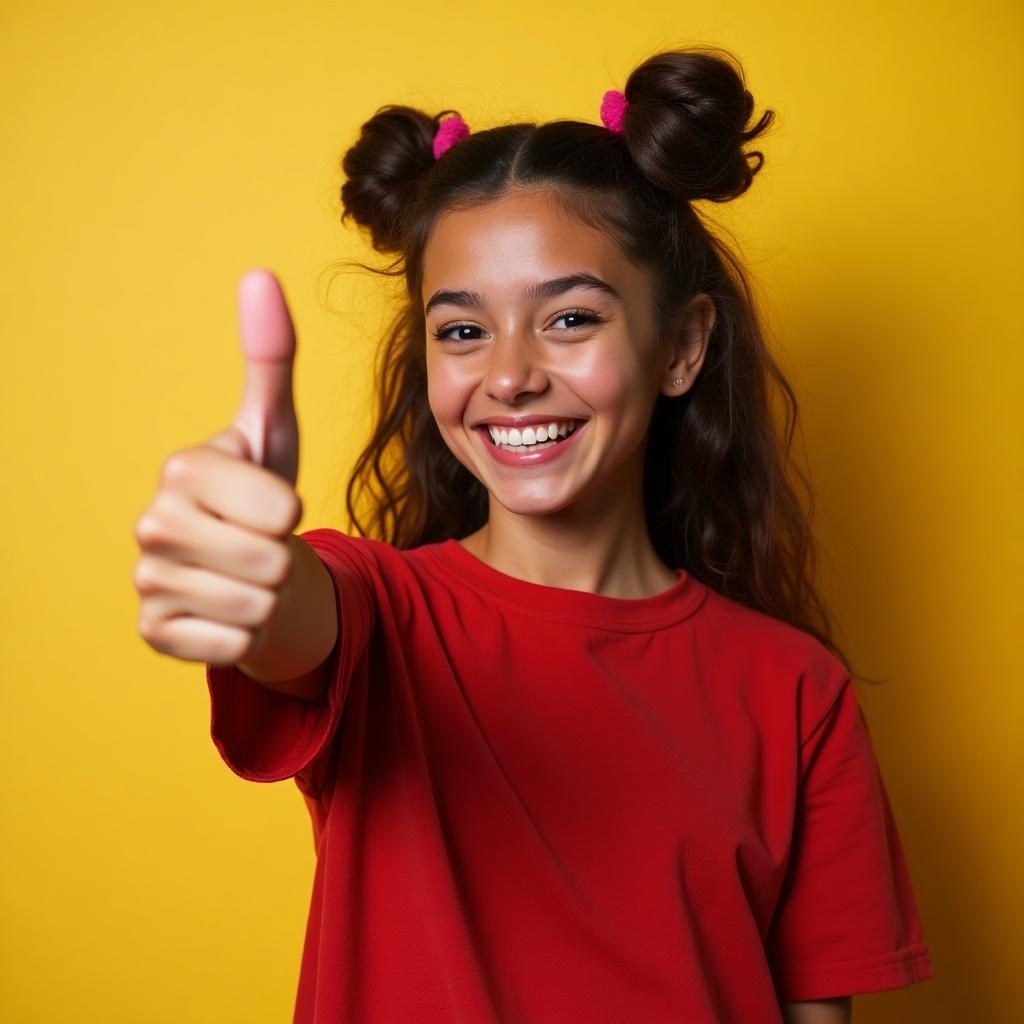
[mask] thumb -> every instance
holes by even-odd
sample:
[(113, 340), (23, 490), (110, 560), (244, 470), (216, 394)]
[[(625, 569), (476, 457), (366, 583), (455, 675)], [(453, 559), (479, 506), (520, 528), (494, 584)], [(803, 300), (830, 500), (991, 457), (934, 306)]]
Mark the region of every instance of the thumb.
[(299, 438), (292, 388), (296, 340), (293, 324), (282, 289), (276, 277), (266, 269), (255, 269), (244, 274), (238, 287), (238, 303), (241, 344), (245, 360), (245, 382), (242, 402), (232, 425), (246, 440), (252, 461), (269, 469), (285, 479), (294, 487), (297, 483)]

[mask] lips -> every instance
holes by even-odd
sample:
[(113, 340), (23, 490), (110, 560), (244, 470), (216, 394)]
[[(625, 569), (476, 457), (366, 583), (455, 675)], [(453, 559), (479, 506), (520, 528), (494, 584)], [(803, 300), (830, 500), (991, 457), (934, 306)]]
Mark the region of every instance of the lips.
[(542, 466), (565, 457), (563, 453), (570, 451), (576, 446), (578, 436), (585, 431), (587, 420), (568, 422), (577, 424), (565, 434), (553, 443), (547, 442), (530, 445), (518, 445), (514, 447), (504, 447), (495, 443), (487, 426), (483, 425), (474, 429), (481, 435), (481, 443), (485, 445), (487, 452), (498, 464), (525, 469)]

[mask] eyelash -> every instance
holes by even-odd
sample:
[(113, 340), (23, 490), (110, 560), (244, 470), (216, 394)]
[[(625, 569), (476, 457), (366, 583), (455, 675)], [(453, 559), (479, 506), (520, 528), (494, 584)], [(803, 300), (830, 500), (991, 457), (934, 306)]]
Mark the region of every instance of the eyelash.
[[(477, 327), (477, 324), (461, 321), (446, 324), (433, 331), (433, 336), (436, 340), (451, 341), (457, 344), (466, 344), (480, 339), (453, 339), (444, 337), (457, 327)], [(571, 316), (585, 318), (593, 323), (603, 323), (606, 318), (590, 311), (579, 309), (568, 309), (561, 312), (554, 317), (554, 321)], [(559, 329), (565, 331), (577, 331), (585, 329), (591, 324), (584, 324), (573, 327)]]

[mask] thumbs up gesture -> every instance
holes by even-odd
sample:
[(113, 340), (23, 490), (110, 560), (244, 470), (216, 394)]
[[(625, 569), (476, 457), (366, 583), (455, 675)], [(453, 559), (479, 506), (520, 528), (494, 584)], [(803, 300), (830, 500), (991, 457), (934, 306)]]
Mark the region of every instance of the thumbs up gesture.
[(292, 390), (296, 342), (292, 320), (279, 283), (267, 270), (253, 270), (242, 276), (238, 293), (241, 343), (246, 365), (243, 398), (231, 425), (202, 444), (174, 452), (164, 461), (156, 495), (135, 524), (135, 538), (142, 551), (132, 578), (141, 599), (138, 631), (153, 648), (180, 658), (220, 665), (235, 664), (259, 654), (263, 633), (279, 607), (282, 588), (291, 574), (300, 539), (291, 535), (302, 516), (302, 503), (295, 489), (298, 470), (298, 428)]

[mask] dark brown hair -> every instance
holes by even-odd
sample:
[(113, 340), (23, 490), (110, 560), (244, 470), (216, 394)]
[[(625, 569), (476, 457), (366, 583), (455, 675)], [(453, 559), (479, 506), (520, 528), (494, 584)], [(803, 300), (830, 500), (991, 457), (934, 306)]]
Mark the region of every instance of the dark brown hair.
[[(379, 107), (343, 157), (342, 214), (367, 230), (373, 249), (395, 257), (387, 266), (354, 265), (404, 282), (404, 293), (375, 360), (375, 422), (370, 440), (358, 458), (345, 496), (349, 516), (357, 531), (403, 548), (466, 536), (487, 522), (487, 489), (451, 454), (428, 407), (425, 346), (426, 326), (421, 297), (423, 253), (433, 225), (442, 212), (490, 203), (514, 189), (544, 189), (582, 221), (606, 231), (627, 258), (651, 270), (658, 325), (668, 324), (699, 291), (712, 297), (717, 315), (703, 366), (689, 390), (680, 397), (657, 395), (645, 452), (645, 510), (652, 544), (667, 566), (679, 567), (725, 596), (779, 618), (816, 637), (853, 671), (833, 638), (829, 614), (814, 585), (816, 554), (810, 527), (814, 498), (806, 476), (790, 452), (798, 415), (796, 397), (765, 344), (752, 291), (738, 259), (692, 204), (697, 201), (724, 202), (745, 193), (763, 162), (763, 153), (743, 149), (773, 122), (772, 109), (748, 127), (754, 104), (736, 57), (718, 47), (701, 47), (657, 53), (633, 70), (623, 89), (629, 104), (621, 135), (600, 125), (565, 119), (543, 124), (515, 123), (472, 132), (435, 160), (431, 145), (445, 110), (433, 116), (405, 105)], [(773, 396), (782, 399), (785, 428), (778, 432), (770, 410)], [(365, 524), (356, 507), (357, 494), (370, 508)], [(796, 489), (806, 493), (806, 512)]]

